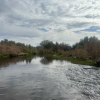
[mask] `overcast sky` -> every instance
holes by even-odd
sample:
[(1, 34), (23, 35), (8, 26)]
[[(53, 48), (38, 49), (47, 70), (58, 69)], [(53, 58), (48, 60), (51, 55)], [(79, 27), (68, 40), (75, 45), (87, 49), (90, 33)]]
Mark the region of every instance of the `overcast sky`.
[(100, 0), (0, 0), (0, 40), (4, 39), (13, 40), (17, 42), (21, 42), (26, 44), (30, 44), (34, 46), (37, 46), (43, 40), (50, 40), (54, 42), (63, 42), (67, 43), (71, 45), (78, 41), (86, 36), (94, 36), (94, 35), (100, 39)]

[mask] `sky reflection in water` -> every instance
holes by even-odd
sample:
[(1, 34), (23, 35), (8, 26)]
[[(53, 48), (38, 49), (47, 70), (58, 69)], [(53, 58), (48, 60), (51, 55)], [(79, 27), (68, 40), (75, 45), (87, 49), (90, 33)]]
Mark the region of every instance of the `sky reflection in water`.
[[(0, 100), (96, 100), (100, 99), (100, 70), (99, 68), (95, 70), (96, 69), (90, 69), (93, 67), (89, 66), (85, 66), (81, 65), (73, 64), (67, 61), (63, 60), (57, 60), (49, 58), (41, 57), (17, 57), (19, 58), (8, 59), (1, 61), (0, 62)], [(90, 68), (88, 69), (85, 68)]]

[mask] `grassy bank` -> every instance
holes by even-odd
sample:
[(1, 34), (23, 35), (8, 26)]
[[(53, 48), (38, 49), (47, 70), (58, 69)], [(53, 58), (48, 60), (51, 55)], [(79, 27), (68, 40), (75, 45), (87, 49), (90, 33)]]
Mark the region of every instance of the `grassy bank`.
[(98, 66), (95, 62), (84, 59), (80, 58), (67, 57), (66, 57), (62, 55), (54, 55), (53, 58), (58, 59), (64, 59), (70, 61), (71, 63), (78, 64), (87, 65), (94, 66)]
[(9, 58), (22, 56), (27, 56), (36, 55), (36, 53), (23, 53), (21, 54), (14, 54), (4, 55), (0, 55), (0, 59), (4, 59)]
[(0, 55), (0, 59), (8, 58), (8, 56), (6, 55)]
[[(100, 66), (95, 63), (96, 62), (91, 61), (81, 58), (68, 57), (61, 55), (48, 55), (48, 54), (44, 56), (56, 59), (61, 59), (69, 61), (72, 63), (77, 64), (86, 65), (95, 66), (99, 67)], [(22, 53), (24, 54), (11, 55), (13, 54), (5, 55), (1, 55), (0, 58), (1, 59), (9, 58), (23, 56), (27, 56), (36, 55), (40, 55), (37, 53)]]

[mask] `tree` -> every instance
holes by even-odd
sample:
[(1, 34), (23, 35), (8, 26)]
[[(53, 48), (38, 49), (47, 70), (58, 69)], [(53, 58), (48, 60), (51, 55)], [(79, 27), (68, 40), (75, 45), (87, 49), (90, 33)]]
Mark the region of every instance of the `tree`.
[(47, 40), (43, 40), (40, 44), (44, 49), (48, 49), (53, 48), (54, 45), (52, 41)]
[(84, 39), (84, 43), (87, 43), (88, 42), (88, 38), (87, 35)]

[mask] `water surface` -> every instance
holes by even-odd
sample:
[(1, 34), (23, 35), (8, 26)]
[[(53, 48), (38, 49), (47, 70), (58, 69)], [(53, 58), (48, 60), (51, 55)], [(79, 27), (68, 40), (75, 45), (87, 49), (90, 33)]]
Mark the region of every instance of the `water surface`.
[(0, 61), (0, 100), (100, 100), (100, 69), (89, 66), (85, 66), (81, 65), (73, 64), (67, 61), (63, 60), (59, 60), (42, 57), (17, 57), (19, 58), (15, 58), (3, 60)]

